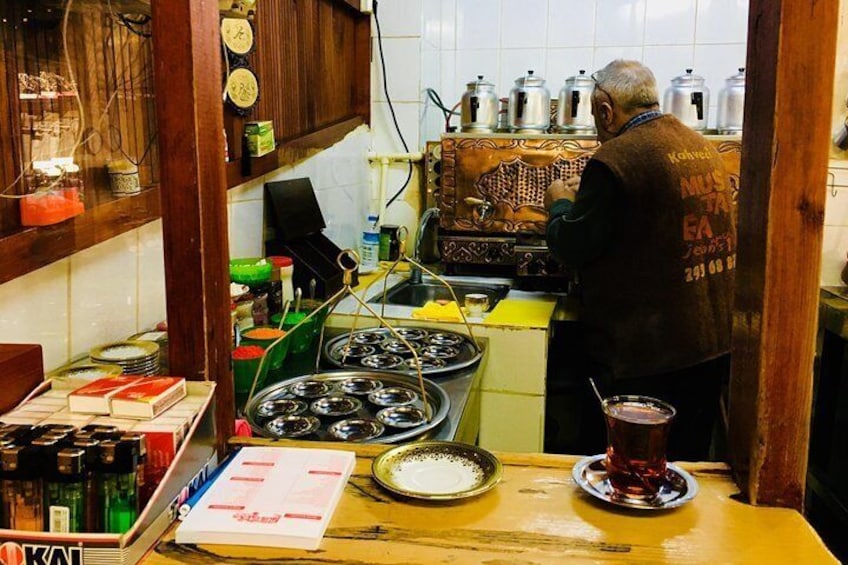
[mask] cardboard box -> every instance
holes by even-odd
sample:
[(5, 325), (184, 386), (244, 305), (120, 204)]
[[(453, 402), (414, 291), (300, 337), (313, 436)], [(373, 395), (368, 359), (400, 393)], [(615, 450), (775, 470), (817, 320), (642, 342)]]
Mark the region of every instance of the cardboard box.
[(244, 123), (244, 133), (247, 138), (247, 144), (249, 153), (251, 157), (259, 157), (269, 153), (275, 150), (275, 139), (272, 121), (256, 121)]
[[(205, 478), (218, 464), (214, 449), (214, 383), (192, 382), (187, 384), (188, 396), (202, 403), (201, 411), (181, 445), (173, 456), (171, 465), (160, 478), (152, 497), (130, 530), (124, 534), (64, 534), (0, 529), (0, 539), (6, 552), (19, 556), (21, 565), (33, 565), (39, 563), (129, 565), (137, 563), (173, 522), (180, 504), (201, 486)], [(54, 383), (47, 381), (40, 384), (30, 394), (28, 399), (44, 394)], [(72, 389), (84, 385), (85, 381), (78, 383), (55, 383), (56, 387)], [(14, 378), (13, 374), (0, 374), (0, 387), (8, 377)]]
[(68, 397), (68, 407), (73, 412), (86, 414), (105, 415), (110, 415), (110, 401), (112, 397), (123, 389), (142, 380), (142, 376), (123, 376), (108, 377), (95, 380), (73, 391)]
[(68, 425), (74, 426), (76, 428), (81, 428), (91, 423), (95, 416), (90, 414), (83, 414), (69, 412), (54, 414), (38, 422), (43, 425), (51, 424)]
[(121, 389), (111, 396), (110, 405), (110, 415), (115, 418), (152, 419), (158, 416), (181, 399), (186, 396), (186, 390), (185, 379), (178, 377), (156, 377), (147, 377)]

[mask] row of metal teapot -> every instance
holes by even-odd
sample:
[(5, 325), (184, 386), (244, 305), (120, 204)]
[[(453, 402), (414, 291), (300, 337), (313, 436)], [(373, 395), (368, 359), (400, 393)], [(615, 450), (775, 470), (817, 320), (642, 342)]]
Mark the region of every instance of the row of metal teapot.
[[(551, 103), (551, 96), (544, 79), (529, 70), (526, 75), (518, 78), (507, 99), (499, 99), (494, 86), (481, 75), (469, 83), (461, 101), (461, 123), (463, 133), (490, 133), (496, 131), (506, 131), (516, 133), (544, 133), (550, 130), (560, 133), (590, 134), (595, 132), (590, 100), (595, 84), (594, 80), (581, 69), (577, 75), (568, 78), (560, 91), (554, 118)], [(674, 115), (693, 130), (702, 131), (707, 129), (710, 94), (703, 77), (693, 74), (690, 68), (685, 73), (672, 79), (664, 95), (662, 107), (663, 111)], [(745, 68), (739, 68), (739, 72), (726, 80), (726, 86), (719, 92), (717, 123), (719, 134), (739, 134), (742, 130), (745, 86)], [(556, 124), (551, 128), (552, 117)]]

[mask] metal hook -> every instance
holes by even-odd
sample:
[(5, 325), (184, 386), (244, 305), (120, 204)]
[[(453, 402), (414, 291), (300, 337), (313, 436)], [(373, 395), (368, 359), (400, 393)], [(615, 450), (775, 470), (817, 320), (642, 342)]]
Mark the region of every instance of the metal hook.
[(835, 198), (837, 195), (836, 184), (835, 179), (835, 175), (832, 171), (828, 171), (827, 173), (830, 180), (829, 183), (831, 196)]

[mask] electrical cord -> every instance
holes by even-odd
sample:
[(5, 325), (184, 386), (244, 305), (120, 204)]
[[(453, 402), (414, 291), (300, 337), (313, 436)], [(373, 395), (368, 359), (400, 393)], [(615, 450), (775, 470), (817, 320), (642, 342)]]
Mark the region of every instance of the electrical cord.
[[(407, 143), (399, 126), (395, 111), (388, 91), (386, 67), (383, 50), (381, 28), (378, 16), (378, 0), (373, 0), (373, 12), (377, 33), (379, 57), (380, 58), (383, 89), (393, 122), (395, 128), (405, 151), (409, 154), (409, 149)], [(413, 164), (409, 160), (407, 177), (401, 188), (387, 201), (386, 208), (396, 201), (404, 191), (411, 181), (413, 169)]]
[(460, 113), (452, 110), (446, 107), (443, 102), (437, 91), (432, 88), (426, 88), (425, 90), (427, 93), (428, 97), (442, 112), (447, 123), (452, 116), (460, 115)]

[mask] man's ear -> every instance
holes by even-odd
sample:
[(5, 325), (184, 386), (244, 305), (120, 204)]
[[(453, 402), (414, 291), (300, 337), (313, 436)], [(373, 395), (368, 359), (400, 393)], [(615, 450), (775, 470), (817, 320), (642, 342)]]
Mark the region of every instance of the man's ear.
[(602, 102), (600, 105), (600, 114), (601, 120), (604, 125), (608, 127), (612, 125), (613, 119), (613, 110), (610, 104), (606, 102)]

